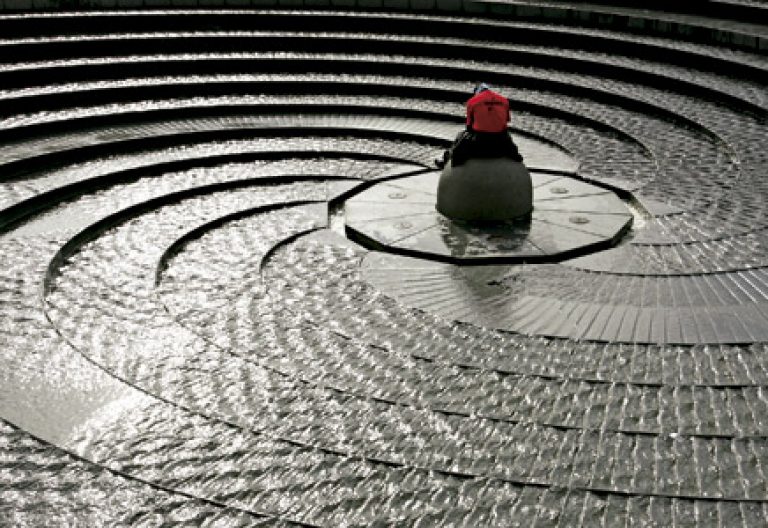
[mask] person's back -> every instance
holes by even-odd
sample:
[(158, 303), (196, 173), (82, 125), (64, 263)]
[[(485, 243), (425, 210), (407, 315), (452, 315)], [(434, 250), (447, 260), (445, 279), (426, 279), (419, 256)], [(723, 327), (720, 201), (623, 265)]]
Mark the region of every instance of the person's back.
[(507, 98), (487, 88), (482, 88), (471, 98), (466, 102), (467, 108), (466, 112), (467, 116), (466, 124), (468, 128), (476, 132), (487, 133), (500, 133), (506, 131), (507, 124), (510, 120), (509, 107), (509, 102)]
[(482, 158), (507, 157), (519, 162), (524, 161), (506, 128), (510, 120), (510, 104), (507, 98), (491, 90), (487, 84), (480, 83), (475, 88), (472, 96), (466, 103), (466, 128), (458, 134), (451, 148), (443, 153), (442, 159), (435, 159), (435, 165), (439, 168), (443, 168), (451, 159), (453, 167), (464, 164), (470, 158)]

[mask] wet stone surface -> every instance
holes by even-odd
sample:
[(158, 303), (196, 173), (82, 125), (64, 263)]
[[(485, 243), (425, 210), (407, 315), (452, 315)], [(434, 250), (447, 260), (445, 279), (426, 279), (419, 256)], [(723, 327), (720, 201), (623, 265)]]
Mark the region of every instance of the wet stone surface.
[[(760, 527), (768, 525), (768, 242), (765, 57), (683, 36), (542, 21), (407, 13), (243, 10), (226, 12), (59, 14), (0, 18), (0, 111), (0, 516), (0, 526), (404, 527)], [(457, 134), (472, 79), (487, 74), (512, 102), (511, 132), (534, 176), (535, 212), (531, 223), (484, 230), (447, 224), (434, 210), (437, 176), (433, 162)], [(359, 244), (345, 235), (352, 228), (380, 245)], [(715, 24), (690, 13), (682, 20), (691, 27)], [(669, 15), (645, 10), (657, 30)], [(721, 30), (738, 32), (739, 21), (718, 21)]]
[(476, 225), (451, 220), (435, 210), (439, 171), (426, 174), (390, 180), (375, 185), (348, 199), (344, 204), (346, 232), (353, 239), (374, 249), (460, 264), (482, 261), (487, 263), (556, 261), (582, 253), (589, 253), (614, 245), (629, 228), (633, 217), (629, 210), (612, 191), (582, 182), (573, 178), (532, 172), (534, 210), (529, 217), (494, 225)]

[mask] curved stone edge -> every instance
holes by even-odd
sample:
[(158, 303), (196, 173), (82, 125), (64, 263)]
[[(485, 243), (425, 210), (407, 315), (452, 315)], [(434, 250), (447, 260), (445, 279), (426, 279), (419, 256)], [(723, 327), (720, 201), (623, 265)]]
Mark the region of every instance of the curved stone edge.
[[(684, 12), (667, 12), (660, 10), (658, 4), (650, 6), (650, 11), (620, 5), (588, 5), (581, 7), (574, 4), (558, 6), (550, 2), (474, 0), (392, 0), (386, 4), (389, 9), (418, 13), (486, 15), (535, 22), (567, 24), (571, 20), (577, 20), (579, 24), (594, 28), (609, 25), (619, 30), (632, 31), (641, 26), (647, 33), (674, 38), (687, 38), (697, 42), (720, 46), (724, 44), (754, 52), (764, 52), (768, 47), (768, 40), (760, 30), (759, 24), (750, 23), (764, 18), (765, 8), (730, 4), (709, 6), (708, 16), (695, 16)], [(190, 9), (195, 3), (171, 0), (154, 0), (151, 6), (142, 6), (131, 0), (118, 0), (116, 4), (101, 0), (75, 0), (68, 14), (75, 17), (88, 11), (106, 14), (128, 10), (158, 14), (157, 9), (166, 9), (165, 15), (201, 14)], [(322, 4), (314, 0), (297, 0), (293, 6), (274, 0), (245, 0), (235, 8), (225, 0), (208, 0), (205, 5), (209, 10), (249, 10), (269, 8), (324, 11), (340, 9), (331, 3)], [(62, 9), (60, 0), (3, 0), (0, 4), (0, 13), (12, 16), (17, 13), (39, 14)], [(381, 4), (367, 0), (351, 0), (344, 8), (364, 12), (381, 12)], [(715, 17), (730, 18), (737, 18), (724, 24)]]
[[(60, 269), (69, 257), (76, 253), (80, 247), (99, 236), (106, 231), (130, 219), (160, 207), (186, 199), (216, 191), (221, 191), (248, 186), (255, 182), (248, 180), (241, 180), (231, 182), (214, 184), (191, 188), (157, 197), (127, 207), (110, 215), (106, 216), (84, 228), (67, 240), (56, 252), (50, 260), (44, 274), (41, 294), (43, 297), (51, 292), (54, 288), (54, 282), (60, 273)], [(268, 178), (256, 178), (255, 181), (259, 183), (289, 183), (291, 178), (279, 177), (270, 177)], [(317, 177), (309, 178), (296, 178), (295, 181), (320, 180), (327, 180), (328, 177)]]

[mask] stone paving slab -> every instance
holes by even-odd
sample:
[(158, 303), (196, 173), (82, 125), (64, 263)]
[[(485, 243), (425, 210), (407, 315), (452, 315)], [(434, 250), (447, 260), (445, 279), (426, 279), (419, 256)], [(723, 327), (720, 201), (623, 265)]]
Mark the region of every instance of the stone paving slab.
[[(476, 225), (453, 222), (436, 211), (438, 172), (396, 179), (375, 185), (349, 198), (344, 204), (346, 232), (368, 247), (460, 263), (504, 258), (530, 262), (545, 259), (557, 259), (561, 253), (581, 251), (584, 246), (610, 245), (631, 224), (632, 216), (626, 206), (610, 191), (567, 177), (558, 177), (534, 172), (531, 177), (534, 188), (532, 217), (491, 226)], [(569, 204), (562, 209), (557, 206), (561, 203)]]

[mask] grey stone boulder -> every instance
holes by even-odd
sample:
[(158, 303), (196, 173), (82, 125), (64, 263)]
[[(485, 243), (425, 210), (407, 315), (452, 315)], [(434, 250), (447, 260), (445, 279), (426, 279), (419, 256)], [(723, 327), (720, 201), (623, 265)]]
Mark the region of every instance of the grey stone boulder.
[(502, 221), (522, 217), (531, 213), (533, 206), (533, 194), (531, 177), (524, 164), (507, 158), (474, 158), (455, 168), (451, 163), (446, 165), (439, 180), (438, 187), (436, 208), (440, 213), (453, 220), (485, 222)]

